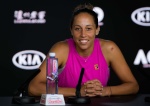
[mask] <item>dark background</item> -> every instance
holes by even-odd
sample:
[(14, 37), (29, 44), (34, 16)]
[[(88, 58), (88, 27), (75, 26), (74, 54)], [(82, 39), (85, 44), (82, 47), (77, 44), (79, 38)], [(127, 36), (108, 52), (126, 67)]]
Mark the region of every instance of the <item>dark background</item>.
[[(12, 61), (13, 56), (17, 53), (21, 51), (28, 50), (34, 50), (42, 52), (46, 55), (52, 45), (56, 42), (71, 37), (69, 26), (70, 18), (73, 10), (75, 6), (88, 0), (29, 0), (3, 0), (0, 4), (1, 4), (0, 29), (1, 36), (0, 41), (1, 48), (0, 49), (0, 73), (1, 71), (0, 78), (0, 96), (13, 95), (14, 91), (36, 70), (27, 70), (19, 68), (14, 65)], [(131, 16), (132, 12), (139, 8), (146, 7), (150, 7), (150, 0), (123, 0), (119, 1), (101, 0), (89, 0), (89, 2), (95, 6), (100, 7), (104, 13), (104, 17), (102, 21), (104, 24), (103, 26), (102, 24), (100, 33), (98, 37), (105, 39), (113, 40), (120, 48), (125, 58), (140, 86), (140, 90), (139, 93), (150, 93), (150, 67), (144, 68), (142, 62), (138, 65), (134, 65), (133, 63), (139, 50), (142, 49), (147, 57), (148, 64), (150, 64), (150, 55), (148, 58), (148, 53), (150, 50), (150, 44), (149, 40), (150, 30), (150, 26), (142, 26), (137, 24), (132, 21)], [(46, 11), (45, 20), (46, 18), (46, 23), (42, 24), (14, 24), (14, 11), (21, 10), (26, 12), (37, 11)], [(109, 83), (110, 85), (114, 85), (120, 83), (118, 79), (112, 71), (111, 77)], [(150, 13), (150, 10), (147, 11)]]

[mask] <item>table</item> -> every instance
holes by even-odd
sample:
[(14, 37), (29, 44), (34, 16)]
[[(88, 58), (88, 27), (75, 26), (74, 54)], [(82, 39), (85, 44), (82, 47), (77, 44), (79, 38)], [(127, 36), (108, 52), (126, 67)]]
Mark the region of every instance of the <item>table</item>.
[[(145, 102), (145, 97), (150, 97), (150, 94), (138, 94), (136, 95), (131, 95), (123, 96), (119, 96), (103, 97), (92, 97), (91, 99), (91, 103), (89, 104), (68, 104), (67, 105), (67, 102), (65, 106), (150, 106), (150, 102)], [(12, 97), (6, 96), (4, 97), (0, 97), (0, 106), (43, 106), (39, 104), (39, 101), (38, 103), (30, 104), (20, 104), (22, 105), (14, 104), (12, 102)], [(65, 101), (67, 101), (67, 98), (65, 98)]]

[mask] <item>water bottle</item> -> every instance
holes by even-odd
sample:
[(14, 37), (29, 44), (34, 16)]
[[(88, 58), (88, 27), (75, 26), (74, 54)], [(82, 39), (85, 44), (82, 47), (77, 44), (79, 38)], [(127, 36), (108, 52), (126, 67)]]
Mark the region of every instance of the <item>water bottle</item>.
[(46, 94), (58, 94), (58, 60), (55, 56), (55, 53), (49, 53), (49, 58), (48, 56), (46, 63), (47, 61), (46, 66)]

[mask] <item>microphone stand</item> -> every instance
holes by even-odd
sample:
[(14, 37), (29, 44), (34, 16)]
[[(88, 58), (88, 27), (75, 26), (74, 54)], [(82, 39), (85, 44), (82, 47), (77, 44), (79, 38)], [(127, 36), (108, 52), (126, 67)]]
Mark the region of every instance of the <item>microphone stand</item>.
[(75, 97), (68, 97), (67, 103), (76, 104), (89, 104), (91, 101), (89, 97), (81, 97), (80, 88), (81, 90), (81, 83), (83, 76), (84, 72), (84, 68), (82, 68), (80, 74), (80, 75), (77, 86), (76, 87), (76, 93), (75, 91), (76, 95)]
[(35, 103), (35, 97), (30, 96), (26, 96), (26, 89), (29, 83), (40, 71), (40, 69), (39, 69), (29, 77), (18, 89), (14, 95), (12, 99), (12, 103), (19, 104), (24, 104)]

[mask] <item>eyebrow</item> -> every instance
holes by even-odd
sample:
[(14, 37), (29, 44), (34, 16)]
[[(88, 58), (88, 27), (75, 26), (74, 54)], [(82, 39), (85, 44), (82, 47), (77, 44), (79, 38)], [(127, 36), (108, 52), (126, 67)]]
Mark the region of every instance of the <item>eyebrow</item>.
[[(77, 26), (82, 27), (79, 25), (74, 25), (72, 26)], [(92, 25), (85, 25), (88, 26), (94, 26)]]

